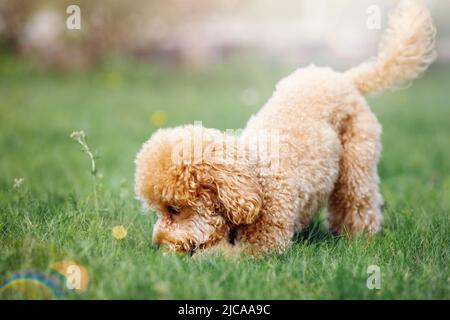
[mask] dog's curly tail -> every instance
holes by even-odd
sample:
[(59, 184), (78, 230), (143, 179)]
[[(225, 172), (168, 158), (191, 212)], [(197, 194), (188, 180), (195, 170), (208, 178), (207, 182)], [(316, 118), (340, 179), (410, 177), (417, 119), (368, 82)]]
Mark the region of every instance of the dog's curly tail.
[(433, 24), (431, 14), (422, 0), (403, 0), (398, 7), (394, 10), (389, 18), (388, 26), (380, 45), (378, 57), (370, 60), (346, 72), (361, 93), (365, 95), (382, 91), (389, 88), (397, 88), (415, 79), (427, 69), (437, 56), (434, 48), (436, 36), (436, 30)]

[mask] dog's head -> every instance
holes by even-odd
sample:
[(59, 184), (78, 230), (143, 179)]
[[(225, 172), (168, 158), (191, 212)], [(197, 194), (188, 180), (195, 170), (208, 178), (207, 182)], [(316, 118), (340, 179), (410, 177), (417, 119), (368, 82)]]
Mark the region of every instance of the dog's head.
[(139, 199), (156, 211), (158, 218), (153, 231), (153, 242), (157, 245), (163, 245), (171, 250), (177, 251), (190, 252), (212, 246), (228, 236), (231, 229), (236, 226), (253, 223), (257, 217), (262, 204), (262, 192), (248, 162), (240, 153), (237, 139), (230, 135), (225, 135), (217, 130), (203, 128), (199, 126), (187, 126), (171, 129), (160, 129), (143, 146), (136, 158), (135, 190)]

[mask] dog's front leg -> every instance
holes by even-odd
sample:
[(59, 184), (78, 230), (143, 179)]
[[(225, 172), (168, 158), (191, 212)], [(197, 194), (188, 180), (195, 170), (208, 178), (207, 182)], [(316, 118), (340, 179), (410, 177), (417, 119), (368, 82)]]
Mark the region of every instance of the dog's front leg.
[(273, 252), (278, 253), (282, 253), (291, 245), (294, 234), (294, 226), (289, 223), (284, 223), (275, 225), (263, 223), (262, 221), (259, 223), (257, 222), (247, 228), (239, 235), (235, 246), (245, 253), (255, 256)]
[(289, 201), (283, 197), (278, 197), (274, 196), (270, 201), (266, 201), (266, 206), (262, 211), (260, 217), (253, 224), (239, 228), (235, 246), (242, 251), (251, 255), (257, 256), (261, 254), (272, 252), (282, 253), (291, 245), (295, 230), (296, 215), (298, 203), (293, 199)]

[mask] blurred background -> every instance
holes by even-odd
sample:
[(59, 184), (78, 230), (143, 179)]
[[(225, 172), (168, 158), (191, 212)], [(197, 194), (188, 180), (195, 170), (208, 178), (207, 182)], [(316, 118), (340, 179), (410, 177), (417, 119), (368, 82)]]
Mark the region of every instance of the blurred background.
[[(375, 53), (380, 30), (366, 26), (373, 4), (381, 9), (381, 27), (385, 23), (387, 10), (398, 2), (383, 0), (343, 0), (338, 2), (327, 0), (250, 0), (246, 1), (230, 0), (165, 0), (137, 1), (103, 0), (99, 1), (23, 0), (0, 0), (0, 48), (18, 55), (27, 56), (53, 67), (68, 69), (94, 67), (110, 56), (123, 56), (150, 63), (175, 64), (190, 68), (205, 67), (240, 53), (250, 51), (274, 60), (293, 62), (299, 65), (310, 62), (351, 65)], [(450, 2), (434, 0), (428, 2), (433, 11), (439, 32), (438, 48), (440, 62), (450, 61)], [(65, 23), (68, 16), (65, 9), (73, 3), (81, 8), (82, 25), (80, 30), (68, 30)]]
[[(13, 178), (30, 173), (48, 182), (48, 188), (78, 181), (68, 169), (67, 162), (74, 167), (83, 163), (68, 137), (71, 131), (85, 130), (101, 158), (101, 166), (118, 174), (110, 176), (117, 187), (124, 178), (132, 190), (133, 158), (141, 143), (158, 128), (202, 121), (205, 126), (227, 129), (242, 128), (251, 114), (255, 113), (270, 96), (276, 82), (296, 68), (310, 64), (329, 65), (339, 70), (344, 70), (376, 54), (378, 43), (390, 10), (398, 1), (378, 0), (281, 0), (277, 1), (261, 0), (154, 0), (150, 1), (88, 0), (0, 0), (0, 148), (3, 158), (0, 167), (4, 173), (3, 185), (9, 186)], [(438, 90), (449, 80), (450, 38), (450, 1), (429, 0), (429, 4), (438, 28), (438, 60), (426, 76), (427, 82), (417, 88), (418, 98), (412, 98), (414, 92), (409, 90), (375, 99), (374, 103), (387, 106), (373, 108), (388, 127), (394, 111), (402, 116), (401, 123), (407, 123), (404, 110), (391, 108), (392, 104), (404, 105), (413, 99), (418, 111), (410, 114), (418, 119), (424, 119), (424, 112), (429, 112), (434, 122), (447, 117), (438, 114), (440, 99), (447, 100), (447, 89)], [(68, 6), (76, 4), (80, 9), (80, 29), (68, 29), (67, 22), (74, 12), (67, 12)], [(53, 172), (45, 172), (48, 166), (53, 168)], [(441, 110), (448, 112), (445, 102)], [(423, 107), (433, 103), (434, 109)], [(67, 159), (71, 151), (77, 154)], [(388, 143), (393, 140), (387, 135)], [(388, 119), (383, 119), (385, 111)]]
[[(0, 151), (4, 155), (0, 167), (4, 173), (3, 184), (9, 186), (13, 178), (29, 173), (40, 177), (40, 182), (48, 181), (48, 188), (76, 183), (74, 167), (84, 164), (68, 137), (73, 130), (85, 130), (101, 158), (101, 164), (118, 186), (124, 177), (132, 190), (133, 158), (139, 147), (157, 128), (201, 121), (207, 126), (222, 129), (242, 128), (251, 114), (255, 113), (270, 96), (276, 82), (296, 68), (311, 64), (328, 65), (342, 71), (376, 54), (379, 40), (386, 23), (388, 11), (398, 3), (391, 0), (280, 0), (276, 1), (262, 0), (154, 0), (150, 1), (88, 0), (0, 0)], [(448, 92), (444, 84), (449, 82), (450, 38), (450, 1), (429, 0), (429, 4), (438, 28), (437, 47), (439, 58), (423, 80), (418, 81), (414, 90), (406, 90), (374, 100), (375, 110), (385, 126), (385, 143), (396, 143), (388, 133), (390, 123), (397, 125), (423, 121), (428, 113), (431, 121), (446, 121)], [(67, 22), (73, 13), (66, 10), (73, 3), (80, 8), (80, 29), (68, 29)], [(413, 139), (409, 130), (398, 128), (408, 136), (402, 142), (406, 151)], [(390, 105), (411, 105), (408, 112)], [(396, 121), (393, 115), (396, 111), (402, 119)], [(422, 125), (417, 124), (409, 128), (414, 131)], [(422, 124), (436, 130), (437, 126)], [(77, 155), (66, 158), (72, 152)]]

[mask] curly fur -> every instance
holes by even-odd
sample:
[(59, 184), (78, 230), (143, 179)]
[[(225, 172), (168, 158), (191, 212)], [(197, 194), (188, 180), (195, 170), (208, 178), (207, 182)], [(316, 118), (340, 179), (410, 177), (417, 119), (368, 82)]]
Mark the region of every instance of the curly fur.
[(435, 46), (436, 32), (430, 13), (425, 7), (422, 0), (407, 0), (402, 2), (392, 13), (389, 20), (387, 29), (380, 45), (378, 57), (355, 68), (348, 71), (347, 73), (362, 94), (367, 94), (379, 92), (386, 89), (399, 87), (416, 78), (425, 71), (428, 67), (436, 58)]
[[(159, 218), (153, 230), (153, 242), (173, 250), (189, 252), (216, 247), (239, 252), (243, 251), (253, 254), (284, 250), (290, 244), (295, 233), (308, 224), (315, 213), (323, 206), (327, 206), (329, 229), (336, 233), (377, 233), (382, 222), (382, 200), (378, 186), (377, 164), (381, 149), (380, 141), (381, 127), (365, 100), (364, 95), (390, 88), (415, 78), (426, 69), (435, 57), (433, 48), (435, 33), (430, 14), (421, 1), (409, 0), (401, 3), (392, 16), (377, 59), (340, 74), (330, 69), (311, 66), (298, 70), (278, 83), (274, 94), (262, 109), (250, 119), (244, 131), (238, 136), (226, 135), (216, 130), (191, 125), (157, 131), (143, 146), (136, 158), (136, 193), (138, 198), (155, 209)], [(250, 141), (262, 130), (278, 129), (280, 139), (278, 151), (254, 157), (250, 148), (247, 153), (236, 152), (239, 147)], [(187, 146), (188, 156), (174, 162), (174, 153), (182, 143)], [(219, 161), (215, 154), (226, 155), (234, 161)], [(195, 153), (202, 155), (200, 162), (194, 158)], [(234, 237), (232, 246), (229, 241), (230, 234)], [(196, 151), (196, 140), (202, 142)]]

